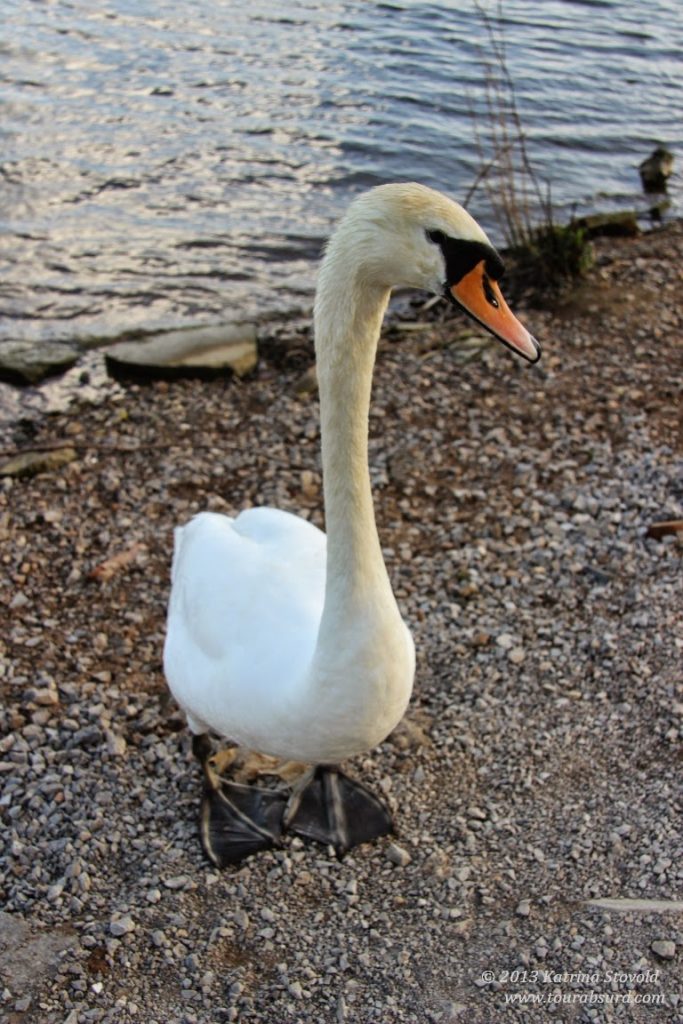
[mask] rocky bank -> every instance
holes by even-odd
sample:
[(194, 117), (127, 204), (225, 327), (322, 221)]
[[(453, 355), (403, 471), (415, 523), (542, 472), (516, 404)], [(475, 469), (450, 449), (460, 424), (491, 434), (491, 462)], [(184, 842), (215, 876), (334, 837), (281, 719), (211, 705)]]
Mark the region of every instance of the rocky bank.
[(348, 767), (379, 788), (394, 809), (398, 834), (337, 860), (328, 850), (295, 840), (219, 874), (204, 860), (195, 829), (200, 780), (182, 720), (165, 689), (160, 666), (173, 525), (206, 508), (233, 513), (250, 504), (272, 503), (322, 522), (317, 401), (301, 380), (312, 359), (308, 334), (288, 329), (270, 339), (251, 378), (103, 387), (91, 401), (13, 424), (3, 439), (5, 461), (23, 449), (70, 452), (58, 464), (0, 479), (4, 627), (0, 639), (0, 807), (3, 823), (0, 863), (0, 1014), (11, 1024), (176, 1024), (352, 1022), (633, 1021), (683, 1022), (683, 835), (680, 772), (683, 730), (681, 532), (648, 537), (651, 524), (683, 516), (683, 468), (681, 444), (683, 229), (677, 224), (650, 236), (599, 242), (593, 281), (555, 311), (523, 314), (545, 349), (540, 365), (527, 368), (494, 343), (460, 336), (465, 323), (439, 310), (414, 309), (387, 329), (378, 357), (371, 422), (371, 466), (381, 537), (398, 598), (416, 638), (417, 685), (406, 723), (377, 750)]

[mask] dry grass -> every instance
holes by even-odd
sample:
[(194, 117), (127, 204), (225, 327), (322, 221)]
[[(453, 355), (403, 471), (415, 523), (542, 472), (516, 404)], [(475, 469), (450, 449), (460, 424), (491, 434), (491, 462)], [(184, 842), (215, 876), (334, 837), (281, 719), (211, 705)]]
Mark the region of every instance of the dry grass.
[(526, 134), (517, 101), (515, 85), (508, 66), (500, 1), (493, 15), (480, 3), (474, 4), (486, 30), (487, 46), (481, 57), (485, 70), (485, 114), (473, 117), (481, 167), (465, 199), (466, 206), (480, 186), (484, 185), (488, 201), (505, 238), (514, 264), (514, 285), (539, 297), (564, 291), (569, 283), (581, 277), (592, 262), (591, 250), (584, 230), (572, 219), (568, 225), (558, 225), (555, 219), (550, 182), (541, 179), (530, 158)]

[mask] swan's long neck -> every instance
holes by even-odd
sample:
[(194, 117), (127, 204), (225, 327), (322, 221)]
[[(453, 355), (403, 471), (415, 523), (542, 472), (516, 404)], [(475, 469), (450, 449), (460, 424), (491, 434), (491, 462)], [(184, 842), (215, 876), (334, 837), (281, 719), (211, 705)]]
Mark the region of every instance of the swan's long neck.
[(327, 537), (327, 571), (324, 607), (308, 681), (315, 691), (314, 701), (306, 690), (306, 706), (315, 710), (311, 731), (327, 721), (325, 755), (332, 762), (370, 748), (382, 740), (400, 720), (410, 695), (414, 666), (412, 642), (398, 610), (384, 563), (375, 522), (368, 464), (368, 423), (373, 369), (380, 329), (389, 296), (389, 287), (371, 283), (376, 278), (363, 260), (363, 246), (347, 221), (335, 236), (320, 273), (315, 310), (317, 363), (320, 397), (325, 508)]
[(388, 289), (362, 285), (351, 274), (345, 281), (336, 265), (334, 275), (328, 265), (322, 269), (316, 304), (316, 343), (321, 415), (322, 452), (326, 526), (328, 541), (325, 619), (343, 620), (389, 586), (376, 528), (368, 465), (368, 421), (373, 369), (380, 329), (389, 296)]

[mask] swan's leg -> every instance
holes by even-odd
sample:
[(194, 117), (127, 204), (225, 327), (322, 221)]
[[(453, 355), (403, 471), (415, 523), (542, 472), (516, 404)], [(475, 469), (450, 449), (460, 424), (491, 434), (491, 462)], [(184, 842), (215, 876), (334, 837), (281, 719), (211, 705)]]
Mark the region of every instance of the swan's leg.
[(392, 832), (393, 822), (387, 808), (373, 793), (360, 783), (350, 778), (338, 769), (318, 766), (305, 774), (294, 788), (284, 815), (283, 823), (286, 828), (302, 836), (333, 845), (337, 854), (341, 856), (354, 846)]
[(284, 762), (272, 756), (245, 751), (238, 757), (236, 748), (233, 760), (242, 761), (237, 766), (233, 774), (234, 781), (250, 783), (262, 776), (276, 777), (290, 785), (306, 771), (307, 766), (299, 762)]
[(200, 761), (204, 774), (204, 786), (200, 816), (200, 836), (205, 853), (218, 868), (238, 862), (249, 855), (279, 843), (283, 813), (287, 802), (286, 794), (254, 786), (239, 784), (222, 778), (221, 773), (236, 758), (236, 747), (214, 755), (210, 738), (205, 734), (193, 736), (193, 752)]

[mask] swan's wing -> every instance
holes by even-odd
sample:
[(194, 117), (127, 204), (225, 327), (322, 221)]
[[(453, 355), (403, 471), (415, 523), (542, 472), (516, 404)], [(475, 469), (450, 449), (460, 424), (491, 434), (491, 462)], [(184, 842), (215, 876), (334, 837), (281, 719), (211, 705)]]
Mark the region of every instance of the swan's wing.
[(324, 600), (326, 547), (326, 536), (309, 522), (277, 510), (262, 508), (248, 510), (235, 519), (205, 512), (176, 532), (165, 658), (166, 675), (173, 693), (186, 709), (213, 726), (216, 715), (207, 718), (207, 708), (239, 702), (247, 696), (252, 700), (267, 699), (269, 694), (304, 674), (313, 654)]

